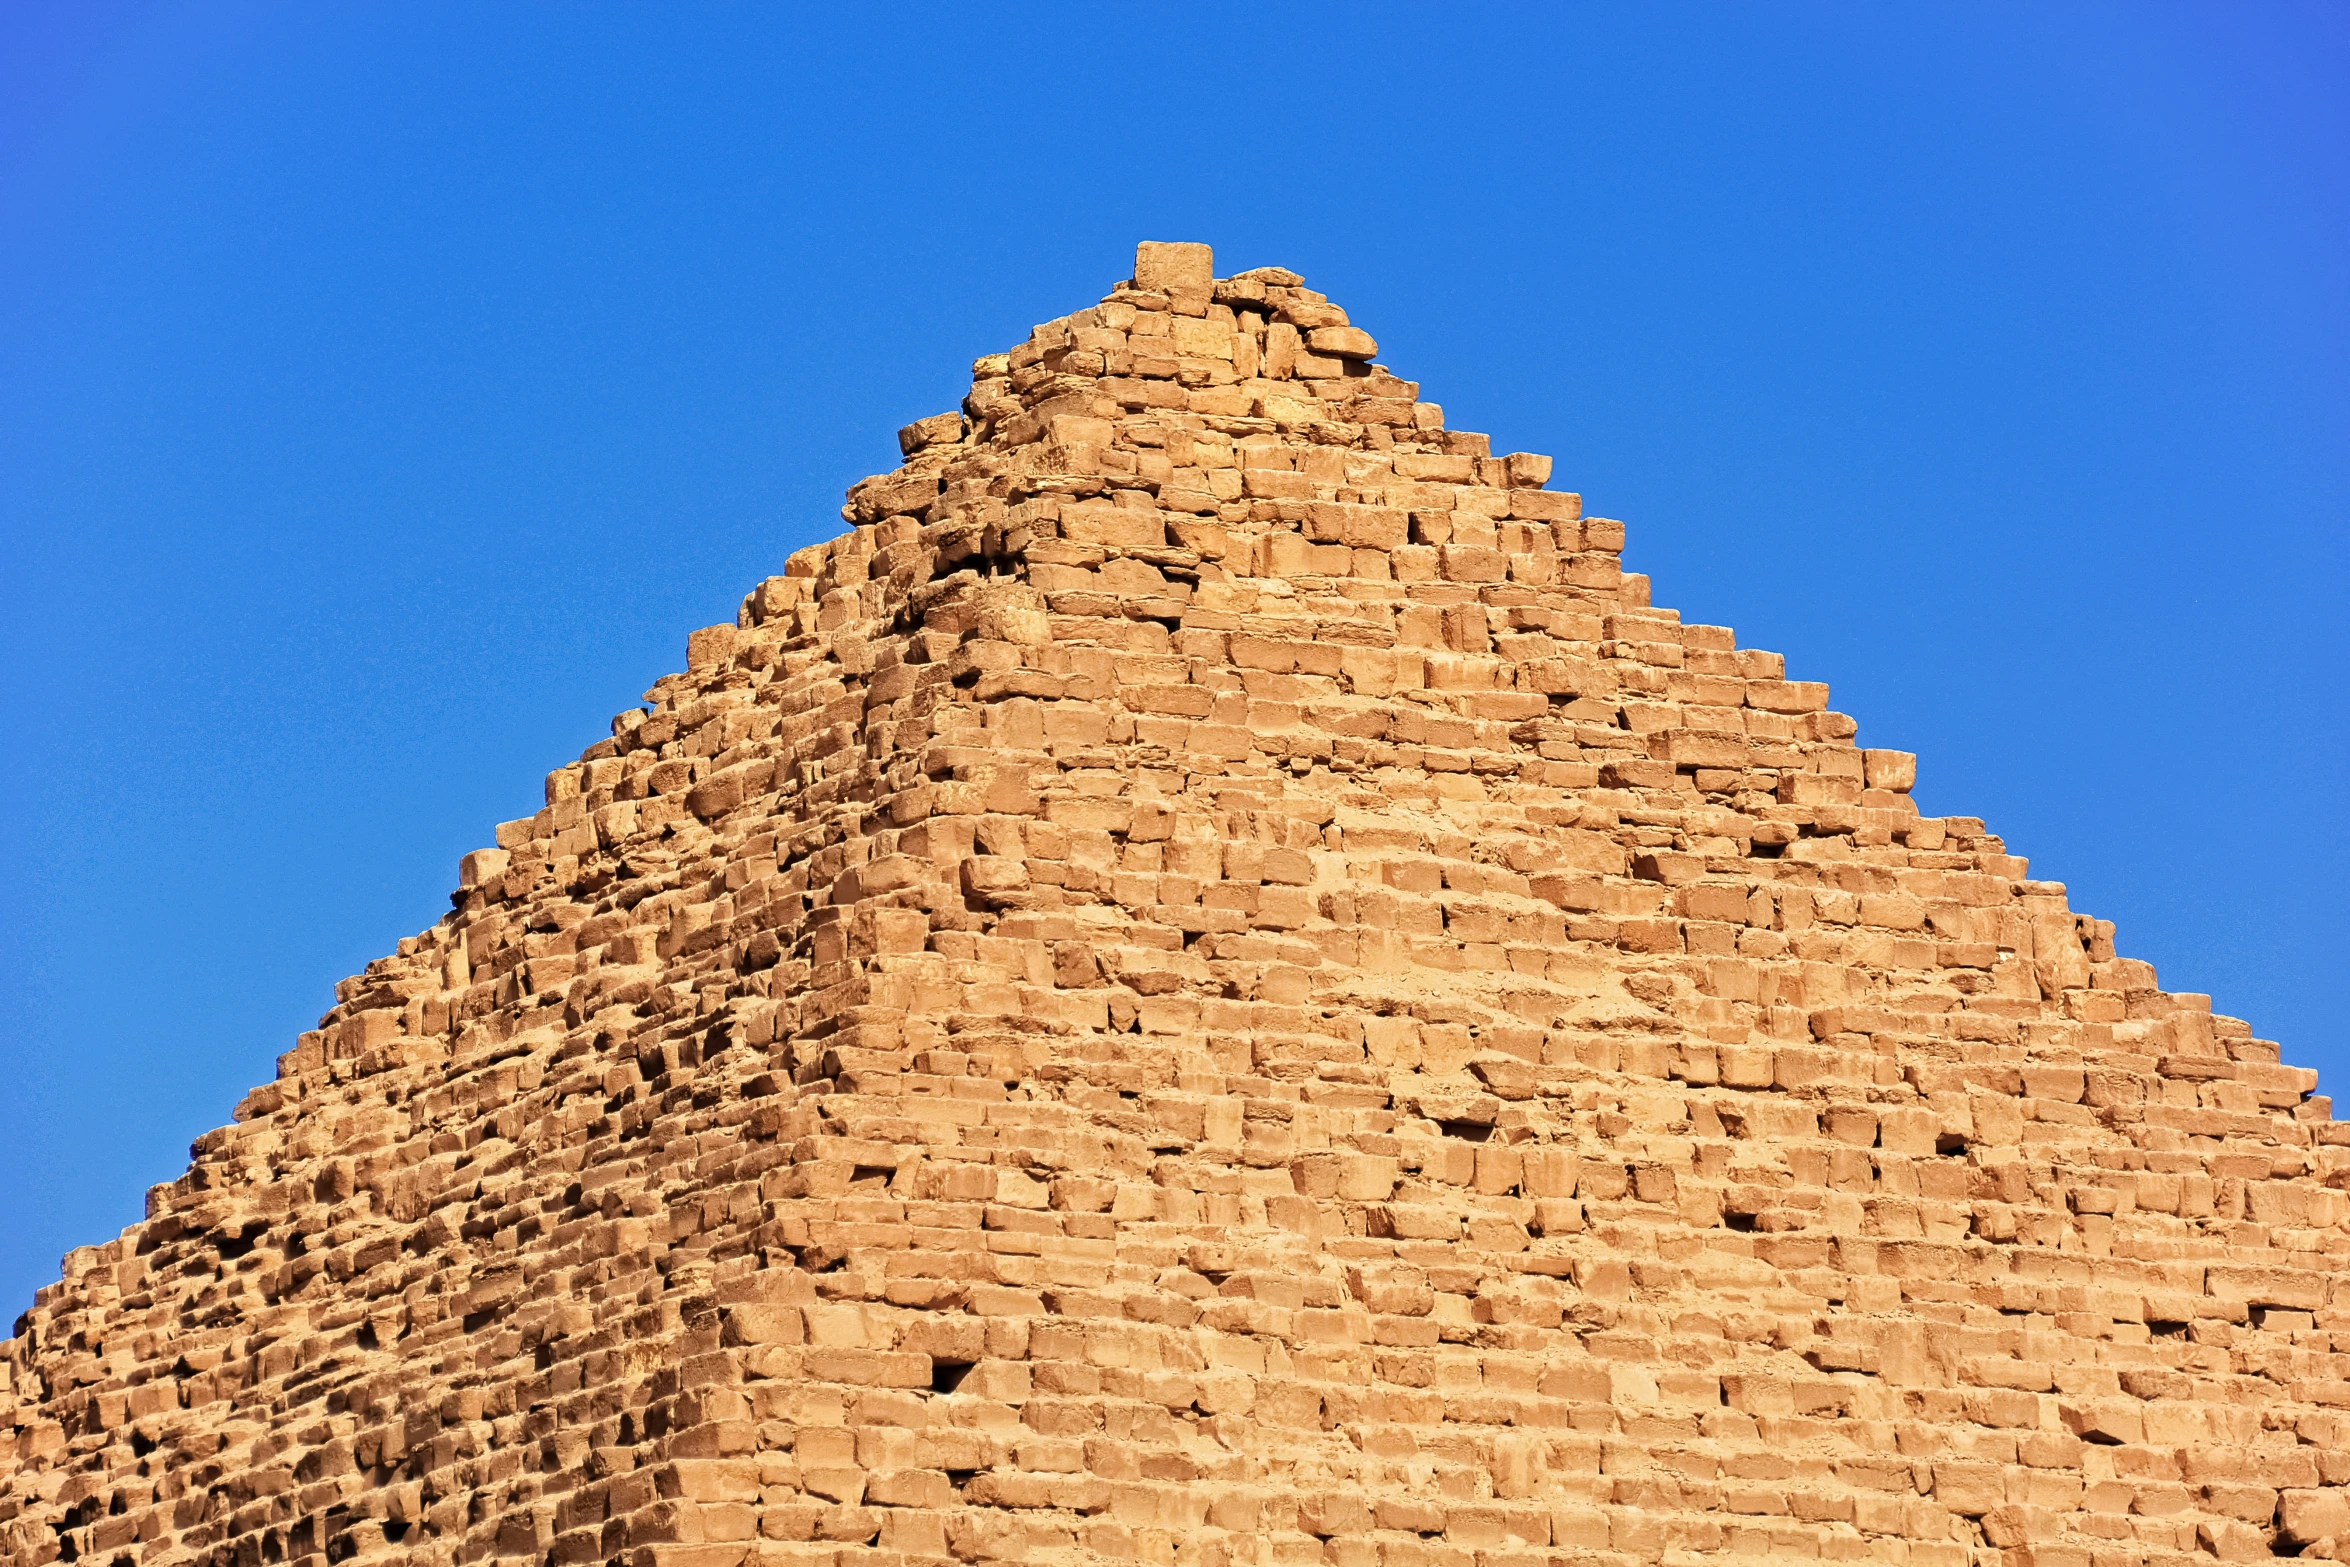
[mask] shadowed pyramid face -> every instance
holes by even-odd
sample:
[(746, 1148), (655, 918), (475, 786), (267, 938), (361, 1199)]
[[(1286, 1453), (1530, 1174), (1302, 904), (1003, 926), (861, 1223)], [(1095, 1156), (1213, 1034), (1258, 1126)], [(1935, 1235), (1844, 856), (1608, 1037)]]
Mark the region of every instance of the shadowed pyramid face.
[(855, 1559), (1442, 1567), (1770, 1556), (2091, 1567), (2328, 1550), (2350, 1533), (2350, 1387), (2341, 1377), (2346, 1141), (2301, 1073), (2200, 997), (2170, 995), (1972, 819), (1918, 816), (1908, 755), (1854, 748), (1854, 723), (1723, 628), (1685, 624), (1619, 568), (1622, 529), (1546, 486), (1550, 463), (1447, 430), (1344, 312), (1277, 268), (1216, 280), (1206, 246), (1144, 244), (1130, 285), (979, 364), (966, 406), (901, 431), (905, 465), (850, 490), (846, 536), (799, 554), (547, 789), (547, 808), (466, 859), (453, 913), (367, 970), (121, 1239), (74, 1253), (0, 1355), (0, 1555), (17, 1564), (545, 1561), (695, 1567)]

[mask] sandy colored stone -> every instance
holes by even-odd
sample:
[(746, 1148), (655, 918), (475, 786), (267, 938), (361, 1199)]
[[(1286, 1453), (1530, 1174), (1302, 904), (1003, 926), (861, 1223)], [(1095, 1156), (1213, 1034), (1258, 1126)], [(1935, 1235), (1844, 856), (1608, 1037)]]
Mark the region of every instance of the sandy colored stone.
[(1193, 242), (1146, 242), (1138, 245), (1133, 284), (1139, 290), (1166, 293), (1210, 289), (1214, 283), (1212, 251), (1209, 246)]
[(849, 489), (841, 537), (796, 553), (545, 789), (545, 806), (463, 859), (449, 916), (367, 968), (121, 1237), (75, 1251), (0, 1349), (0, 1560), (155, 1564), (1034, 1562), (1492, 1567), (1737, 1558), (2116, 1567), (2345, 1551), (2350, 1405), (2343, 1345), (2350, 1139), (2274, 1045), (2157, 978), (1974, 818), (1921, 816), (1907, 753), (1856, 749), (1857, 724), (1725, 628), (1686, 623), (1620, 567), (1623, 527), (1549, 488), (1550, 461), (1452, 430), (1334, 305), (1277, 267), (1216, 280), (1206, 246), (1144, 244), (1130, 286), (977, 363), (965, 406), (900, 431), (904, 465)]

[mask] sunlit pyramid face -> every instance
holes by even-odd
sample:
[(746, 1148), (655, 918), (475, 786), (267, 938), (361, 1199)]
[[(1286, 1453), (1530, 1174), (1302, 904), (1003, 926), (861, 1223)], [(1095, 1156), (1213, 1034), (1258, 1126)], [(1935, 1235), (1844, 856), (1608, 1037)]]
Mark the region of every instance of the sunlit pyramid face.
[(2200, 997), (2172, 995), (1974, 819), (1920, 816), (1911, 755), (1857, 747), (1855, 722), (1724, 627), (1687, 624), (1619, 566), (1624, 529), (1549, 486), (1551, 462), (1454, 431), (1345, 312), (1278, 267), (1217, 279), (1205, 245), (1144, 243), (1129, 282), (976, 366), (964, 405), (901, 430), (902, 465), (850, 487), (840, 538), (792, 556), (597, 743), (547, 778), (546, 807), (464, 859), (451, 914), (368, 968), (122, 1238), (75, 1252), (0, 1356), (0, 1553), (11, 1563), (543, 1562), (715, 1567), (845, 1560), (1380, 1567), (1778, 1559), (2095, 1567), (2350, 1549), (2350, 1400), (2333, 1344), (2349, 1163), (2313, 1081)]

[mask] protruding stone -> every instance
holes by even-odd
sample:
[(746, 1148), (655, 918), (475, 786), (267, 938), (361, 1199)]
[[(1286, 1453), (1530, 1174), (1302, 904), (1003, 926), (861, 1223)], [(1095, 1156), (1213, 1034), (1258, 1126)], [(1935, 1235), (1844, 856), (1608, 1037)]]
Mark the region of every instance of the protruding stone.
[(1143, 241), (1137, 247), (1133, 282), (1138, 289), (1157, 292), (1206, 291), (1214, 285), (1212, 248), (1204, 243)]
[(963, 415), (951, 412), (932, 416), (907, 425), (898, 431), (898, 440), (902, 453), (909, 457), (929, 447), (956, 442), (961, 438), (965, 425)]
[(1370, 334), (1355, 326), (1325, 326), (1311, 329), (1306, 335), (1307, 344), (1314, 352), (1352, 360), (1369, 360), (1376, 356), (1377, 344)]

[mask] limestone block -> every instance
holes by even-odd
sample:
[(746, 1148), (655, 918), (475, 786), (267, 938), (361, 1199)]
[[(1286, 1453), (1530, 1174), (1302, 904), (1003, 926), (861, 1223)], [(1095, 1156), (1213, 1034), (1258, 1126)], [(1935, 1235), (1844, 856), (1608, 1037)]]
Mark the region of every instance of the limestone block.
[(1315, 327), (1306, 333), (1306, 344), (1313, 352), (1350, 360), (1368, 360), (1376, 357), (1377, 345), (1373, 338), (1358, 327), (1341, 325)]
[(1137, 288), (1150, 291), (1207, 290), (1214, 286), (1212, 248), (1200, 243), (1144, 241), (1138, 245), (1134, 269), (1134, 283)]

